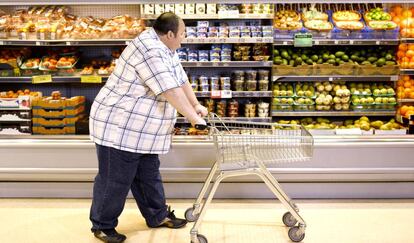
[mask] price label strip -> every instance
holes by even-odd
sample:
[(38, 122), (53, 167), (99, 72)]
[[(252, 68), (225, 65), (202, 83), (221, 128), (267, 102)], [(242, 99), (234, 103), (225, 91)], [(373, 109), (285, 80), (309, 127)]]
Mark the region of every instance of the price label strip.
[(32, 76), (32, 82), (33, 84), (50, 83), (52, 82), (52, 76), (50, 75), (41, 75), (37, 76)]
[(296, 33), (294, 36), (294, 46), (297, 47), (312, 47), (313, 41), (313, 39), (312, 34), (308, 33)]
[(98, 76), (81, 76), (81, 83), (102, 83), (102, 77)]

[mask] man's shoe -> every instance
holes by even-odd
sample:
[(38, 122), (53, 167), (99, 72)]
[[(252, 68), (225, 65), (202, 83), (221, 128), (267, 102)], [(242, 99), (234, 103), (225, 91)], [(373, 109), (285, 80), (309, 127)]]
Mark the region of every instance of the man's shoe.
[(168, 210), (168, 214), (166, 218), (157, 226), (154, 228), (162, 227), (166, 227), (176, 229), (184, 227), (187, 223), (188, 222), (184, 219), (177, 218), (174, 214), (174, 209), (172, 212), (170, 207), (169, 205)]
[(99, 239), (106, 243), (121, 243), (125, 241), (127, 237), (125, 235), (121, 234), (120, 234), (114, 229), (106, 229), (102, 230), (93, 230), (94, 236)]

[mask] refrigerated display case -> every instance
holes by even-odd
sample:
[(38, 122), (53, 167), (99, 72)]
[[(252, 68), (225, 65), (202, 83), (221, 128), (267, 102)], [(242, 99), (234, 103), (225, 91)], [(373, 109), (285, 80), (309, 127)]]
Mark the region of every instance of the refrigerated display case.
[[(380, 106), (352, 105), (352, 94), (346, 97), (332, 93), (335, 86), (351, 91), (353, 84), (368, 85), (373, 94), (375, 85), (390, 85), (400, 106), (413, 99), (399, 96), (402, 75), (414, 74), (409, 66), (400, 66), (408, 53), (397, 55), (401, 44), (412, 42), (411, 36), (401, 29), (412, 28), (405, 24), (379, 29), (368, 24), (376, 18), (381, 18), (382, 12), (368, 16), (364, 12), (383, 7), (393, 19), (400, 14), (411, 21), (407, 8), (414, 4), (406, 1), (363, 1), (363, 3), (345, 4), (332, 0), (329, 4), (322, 1), (254, 1), (250, 4), (241, 4), (237, 1), (217, 1), (191, 1), (188, 6), (179, 0), (175, 6), (159, 0), (156, 5), (149, 1), (112, 3), (104, 1), (57, 1), (50, 3), (23, 1), (13, 3), (0, 1), (0, 7), (5, 13), (0, 20), (0, 44), (8, 58), (0, 61), (8, 66), (0, 78), (0, 91), (29, 89), (47, 95), (58, 89), (63, 97), (84, 96), (86, 115), (93, 99), (106, 80), (122, 48), (130, 42), (132, 37), (151, 24), (158, 14), (167, 10), (173, 10), (184, 18), (187, 26), (187, 37), (179, 54), (198, 98), (214, 111), (229, 119), (241, 121), (303, 123), (315, 135), (315, 155), (312, 161), (271, 168), (271, 172), (285, 185), (290, 195), (303, 198), (402, 197), (413, 197), (414, 168), (413, 159), (414, 136), (405, 133), (412, 131), (410, 119), (396, 115), (398, 105), (386, 99), (387, 103)], [(32, 123), (17, 122), (1, 112), (0, 125), (5, 134), (0, 136), (0, 184), (2, 197), (14, 196), (19, 197), (30, 196), (89, 197), (97, 165), (94, 146), (82, 128), (70, 130), (78, 135), (26, 135), (13, 135), (27, 126), (32, 127)], [(214, 159), (213, 143), (205, 134), (189, 131), (188, 120), (179, 116), (176, 135), (173, 140), (171, 153), (161, 156), (161, 169), (169, 197), (195, 197)], [(70, 53), (76, 62), (70, 72), (33, 71), (21, 65), (31, 58), (43, 60), (46, 55), (54, 55), (50, 52)], [(246, 177), (240, 180), (245, 186), (236, 185), (230, 180), (218, 194), (222, 197), (244, 197), (257, 198), (270, 197), (270, 193), (263, 190), (255, 178)], [(338, 24), (341, 20), (333, 12), (356, 11), (363, 29)], [(385, 53), (369, 63), (363, 63), (372, 56), (354, 55), (369, 49)], [(36, 15), (36, 11), (54, 13), (50, 23)], [(404, 123), (404, 129), (395, 129), (389, 121), (395, 117)], [(291, 85), (291, 93), (276, 89), (278, 84)], [(37, 25), (24, 27), (24, 18), (41, 22)], [(369, 117), (368, 127), (361, 127), (356, 121), (367, 123), (362, 116)], [(52, 32), (57, 28), (55, 38), (37, 34)], [(375, 128), (371, 123), (379, 121), (388, 126)], [(285, 17), (293, 18), (298, 24), (282, 22)], [(53, 25), (64, 19), (66, 25), (58, 31), (60, 25)], [(17, 59), (9, 56), (17, 50), (21, 54)], [(318, 83), (329, 88), (318, 92)], [(394, 9), (393, 5), (401, 5), (403, 9)], [(345, 101), (335, 102), (340, 98), (350, 98)], [(389, 64), (378, 62), (382, 57)], [(327, 95), (333, 97), (324, 103)], [(125, 27), (135, 30), (130, 33)], [(18, 23), (23, 27), (16, 29)]]

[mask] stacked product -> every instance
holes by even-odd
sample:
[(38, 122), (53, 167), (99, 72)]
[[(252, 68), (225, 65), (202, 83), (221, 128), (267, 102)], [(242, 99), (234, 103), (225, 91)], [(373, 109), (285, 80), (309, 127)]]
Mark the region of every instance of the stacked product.
[(222, 76), (213, 76), (209, 77), (202, 75), (198, 77), (196, 76), (190, 76), (190, 77), (189, 81), (193, 89), (193, 91), (201, 91), (203, 92), (221, 90), (231, 90), (230, 79), (230, 77)]
[(208, 21), (198, 21), (196, 27), (186, 27), (187, 38), (238, 38), (243, 37), (241, 38), (260, 37), (273, 37), (273, 31), (272, 26), (210, 26)]
[(264, 91), (268, 91), (269, 83), (269, 71), (267, 70), (247, 70), (245, 71), (241, 70), (237, 70), (232, 73), (232, 86), (234, 91), (257, 91), (255, 90)]
[(211, 46), (211, 50), (194, 50), (187, 48), (181, 48), (177, 50), (177, 51), (180, 61), (184, 61), (197, 62), (197, 61), (204, 62), (210, 61), (214, 62), (225, 61), (231, 61), (231, 55), (232, 45), (224, 44), (220, 45), (213, 45)]
[(24, 135), (31, 134), (31, 111), (30, 100), (34, 97), (41, 95), (41, 93), (37, 92), (32, 92), (27, 89), (23, 91), (19, 90), (16, 92), (12, 91), (0, 92), (0, 135)]
[(46, 97), (38, 98), (33, 100), (33, 134), (75, 134), (76, 131), (75, 126), (76, 121), (84, 116), (83, 113), (85, 109), (85, 96), (77, 96), (69, 98), (61, 97), (60, 91), (53, 91), (51, 97)]

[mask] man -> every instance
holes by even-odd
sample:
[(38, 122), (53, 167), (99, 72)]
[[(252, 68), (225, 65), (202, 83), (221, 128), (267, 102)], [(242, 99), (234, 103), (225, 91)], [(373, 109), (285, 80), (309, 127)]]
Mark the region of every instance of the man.
[(96, 237), (106, 242), (122, 242), (127, 238), (115, 230), (130, 188), (141, 213), (149, 227), (160, 227), (179, 228), (185, 226), (187, 220), (177, 218), (166, 204), (163, 186), (159, 170), (159, 163), (158, 154), (166, 154), (169, 149), (176, 119), (176, 110), (186, 117), (192, 125), (199, 124), (206, 125), (205, 120), (199, 117), (207, 115), (207, 109), (198, 102), (190, 85), (187, 77), (180, 63), (176, 52), (185, 36), (185, 24), (179, 17), (172, 13), (165, 13), (158, 17), (152, 28), (143, 32), (128, 45), (121, 55), (115, 68), (104, 87), (100, 91), (92, 105), (90, 115), (90, 135), (96, 146), (99, 165), (99, 172), (95, 178), (90, 216), (92, 223), (92, 231)]

